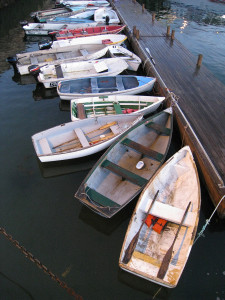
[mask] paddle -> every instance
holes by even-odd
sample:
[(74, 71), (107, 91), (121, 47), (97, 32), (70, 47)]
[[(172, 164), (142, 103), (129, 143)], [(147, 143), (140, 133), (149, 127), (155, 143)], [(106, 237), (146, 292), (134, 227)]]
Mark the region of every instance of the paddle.
[(174, 245), (177, 238), (180, 230), (184, 222), (186, 216), (188, 212), (189, 208), (191, 204), (191, 202), (190, 201), (185, 211), (180, 224), (177, 231), (172, 244), (166, 253), (164, 257), (161, 265), (158, 272), (157, 277), (161, 279), (163, 279), (168, 269), (169, 264), (172, 256), (173, 250)]
[(127, 264), (130, 260), (136, 246), (138, 241), (139, 235), (144, 224), (151, 209), (158, 195), (159, 191), (160, 190), (158, 190), (155, 195), (148, 210), (146, 214), (146, 216), (140, 227), (138, 231), (131, 241), (126, 250), (125, 253), (123, 260), (123, 263)]
[[(87, 135), (96, 131), (106, 129), (112, 126), (117, 124), (117, 122), (115, 121), (113, 122), (112, 122), (102, 126), (101, 127), (94, 130), (86, 133), (85, 135)], [(74, 138), (74, 139), (69, 140), (65, 142), (53, 147), (53, 149), (55, 149), (62, 146), (66, 144), (68, 144), (74, 141), (77, 141), (76, 143), (80, 142), (78, 140), (77, 142), (78, 138)]]

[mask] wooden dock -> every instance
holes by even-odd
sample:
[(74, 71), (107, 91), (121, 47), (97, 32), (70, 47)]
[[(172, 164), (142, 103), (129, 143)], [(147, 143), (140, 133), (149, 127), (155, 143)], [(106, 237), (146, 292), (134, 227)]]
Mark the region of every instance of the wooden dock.
[[(225, 114), (225, 86), (217, 79), (213, 75), (204, 65), (197, 66), (197, 58), (193, 55), (177, 40), (173, 36), (174, 32), (169, 32), (169, 28), (165, 28), (142, 6), (134, 0), (110, 0), (111, 4), (118, 14), (122, 23), (127, 24), (126, 33), (134, 51), (142, 60), (144, 69), (147, 75), (157, 77), (157, 82), (156, 91), (161, 95), (166, 96), (167, 101), (166, 105), (172, 105), (176, 118), (176, 122), (179, 128), (182, 140), (191, 147), (200, 173), (205, 183), (210, 196), (215, 207), (225, 194)], [(217, 210), (219, 217), (225, 218), (225, 198), (221, 203)], [(154, 60), (152, 60), (145, 48), (149, 48), (151, 54)]]

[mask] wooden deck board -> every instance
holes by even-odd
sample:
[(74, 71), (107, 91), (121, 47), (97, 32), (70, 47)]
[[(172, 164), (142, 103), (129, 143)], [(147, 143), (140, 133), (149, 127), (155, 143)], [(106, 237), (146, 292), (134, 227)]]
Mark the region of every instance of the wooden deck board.
[[(172, 42), (171, 38), (166, 36), (166, 29), (161, 23), (156, 20), (153, 23), (151, 14), (145, 10), (144, 14), (140, 4), (131, 0), (115, 1), (111, 3), (114, 7), (123, 23), (127, 24), (127, 31), (132, 39), (132, 44), (138, 44), (138, 49), (142, 49), (146, 58), (145, 47), (149, 48), (156, 63), (155, 67), (162, 80), (171, 92), (177, 96), (179, 106), (186, 117), (208, 156), (212, 162), (223, 182), (225, 182), (225, 120), (225, 87), (204, 65), (204, 57), (202, 66), (196, 69), (197, 58), (188, 51), (176, 38)], [(140, 39), (138, 40), (132, 35), (134, 25), (140, 33)], [(224, 195), (224, 183), (220, 195)]]

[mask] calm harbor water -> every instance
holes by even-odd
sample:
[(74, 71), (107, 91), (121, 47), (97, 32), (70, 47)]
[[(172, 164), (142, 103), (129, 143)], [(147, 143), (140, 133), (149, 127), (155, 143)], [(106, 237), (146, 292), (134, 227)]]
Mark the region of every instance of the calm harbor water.
[[(30, 137), (35, 133), (59, 124), (70, 121), (69, 107), (62, 103), (54, 90), (48, 91), (35, 83), (30, 76), (20, 77), (6, 61), (6, 57), (23, 52), (37, 50), (37, 39), (24, 39), (24, 34), (18, 22), (29, 18), (30, 12), (53, 6), (53, 1), (36, 0), (38, 1), (20, 0), (16, 4), (0, 10), (0, 135), (1, 139), (0, 212), (1, 226), (54, 273), (64, 281), (85, 299), (116, 300), (129, 299), (140, 300), (161, 299), (186, 300), (193, 299), (225, 300), (225, 225), (215, 214), (205, 232), (205, 238), (200, 238), (194, 246), (179, 283), (175, 289), (166, 289), (120, 270), (118, 266), (118, 261), (122, 243), (136, 200), (111, 220), (106, 220), (96, 215), (82, 205), (74, 198), (74, 194), (90, 168), (101, 154), (87, 158), (60, 163), (40, 164), (37, 160)], [(176, 30), (176, 36), (193, 54), (203, 53), (203, 62), (225, 85), (225, 5), (207, 0), (171, 1), (155, 0), (143, 2), (150, 11), (155, 11), (157, 19)], [(28, 299), (43, 300), (57, 299), (62, 300), (73, 299), (70, 295), (41, 270), (30, 261), (14, 246), (1, 235), (0, 242), (0, 300), (24, 300)], [(202, 203), (198, 233), (214, 209), (205, 188), (202, 184)], [(168, 157), (181, 147), (181, 140), (175, 132)]]

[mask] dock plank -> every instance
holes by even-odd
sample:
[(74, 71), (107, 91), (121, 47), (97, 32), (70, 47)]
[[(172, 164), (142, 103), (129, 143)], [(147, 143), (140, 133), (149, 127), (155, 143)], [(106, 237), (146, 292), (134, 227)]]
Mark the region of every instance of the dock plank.
[[(154, 74), (158, 74), (167, 88), (175, 95), (182, 112), (185, 116), (207, 155), (201, 158), (206, 170), (206, 165), (207, 156), (211, 161), (216, 174), (221, 178), (220, 184), (213, 179), (209, 182), (208, 188), (212, 189), (211, 198), (216, 197), (215, 189), (218, 192), (217, 199), (212, 199), (214, 204), (217, 204), (218, 198), (223, 196), (225, 192), (224, 182), (225, 182), (225, 115), (225, 103), (224, 99), (225, 91), (225, 87), (204, 65), (204, 59), (200, 68), (196, 68), (197, 58), (176, 39), (172, 40), (166, 36), (166, 29), (161, 23), (156, 20), (152, 21), (152, 15), (146, 10), (142, 13), (142, 6), (137, 2), (130, 0), (124, 0), (122, 1), (111, 1), (112, 5), (117, 12), (122, 22), (127, 25), (126, 33), (133, 47), (144, 62), (148, 56), (145, 47), (149, 48), (156, 63), (155, 67), (145, 63), (145, 70), (148, 75)], [(135, 25), (140, 34), (139, 40), (133, 36), (133, 29)], [(225, 219), (225, 204), (221, 203), (220, 212)], [(205, 176), (205, 181), (209, 180), (210, 173)], [(199, 154), (199, 156), (204, 156), (204, 152)], [(207, 171), (203, 170), (203, 173)]]

